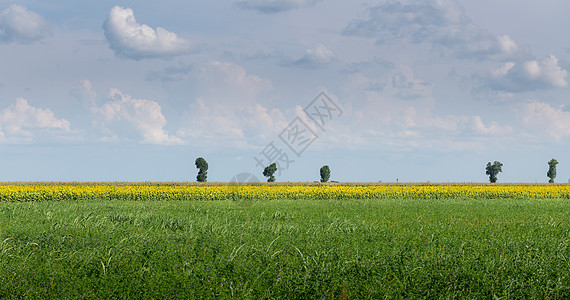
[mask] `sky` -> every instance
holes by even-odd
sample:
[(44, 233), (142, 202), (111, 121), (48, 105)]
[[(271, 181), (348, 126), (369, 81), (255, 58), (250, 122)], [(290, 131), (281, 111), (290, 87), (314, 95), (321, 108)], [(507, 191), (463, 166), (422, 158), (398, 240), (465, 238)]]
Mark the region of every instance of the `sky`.
[(286, 0), (152, 1), (0, 0), (0, 181), (196, 181), (195, 160), (203, 156), (209, 164), (208, 181), (227, 182), (239, 173), (250, 173), (262, 180), (263, 167), (274, 161), (278, 164), (277, 181), (318, 181), (320, 166), (329, 165), (332, 180), (347, 182), (486, 182), (485, 164), (496, 161), (503, 163), (503, 172), (498, 175), (498, 182), (547, 182), (548, 161), (555, 157), (559, 162), (556, 182), (570, 182), (570, 108), (568, 71), (570, 67), (569, 1), (471, 0), (404, 1)]

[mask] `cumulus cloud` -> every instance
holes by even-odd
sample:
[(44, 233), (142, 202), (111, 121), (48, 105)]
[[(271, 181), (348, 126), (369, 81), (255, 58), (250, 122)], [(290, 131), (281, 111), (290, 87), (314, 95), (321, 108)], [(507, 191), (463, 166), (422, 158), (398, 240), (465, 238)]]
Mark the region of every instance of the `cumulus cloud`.
[(50, 29), (48, 23), (38, 14), (32, 11), (28, 10), (24, 7), (19, 5), (14, 4), (3, 10), (0, 10), (0, 43), (9, 43), (13, 42), (22, 43), (30, 43), (41, 40), (50, 35)]
[(262, 13), (277, 13), (290, 10), (314, 6), (314, 5), (323, 0), (244, 0), (236, 2), (237, 6), (244, 9), (250, 9), (258, 11)]
[(504, 135), (512, 132), (513, 128), (507, 125), (503, 126), (494, 121), (489, 122), (486, 124), (479, 115), (452, 115), (438, 116), (434, 115), (429, 111), (423, 111), (421, 116), (414, 107), (408, 106), (399, 113), (393, 121), (402, 126), (402, 132), (408, 132), (413, 131), (420, 135), (439, 135), (443, 133), (448, 134), (458, 134), (470, 136), (495, 136)]
[(84, 79), (79, 81), (77, 85), (70, 90), (70, 95), (74, 97), (84, 104), (85, 107), (92, 107), (96, 105), (96, 97), (97, 95), (90, 80)]
[(221, 140), (226, 145), (230, 144), (234, 147), (248, 147), (248, 143), (258, 139), (270, 132), (275, 135), (275, 124), (284, 118), (278, 109), (269, 109), (259, 104), (258, 100), (259, 96), (272, 89), (272, 81), (248, 73), (241, 65), (219, 61), (211, 61), (200, 65), (192, 73), (196, 83), (196, 91), (199, 96), (196, 101), (189, 106), (186, 115), (183, 128), (177, 131), (177, 135), (185, 139), (198, 139), (218, 144)]
[(543, 135), (550, 136), (557, 140), (560, 140), (566, 137), (570, 136), (570, 112), (566, 110), (564, 106), (558, 107), (554, 107), (547, 103), (536, 101), (532, 101), (523, 105), (522, 109), (519, 112), (525, 125), (528, 127), (529, 131), (536, 131)]
[(116, 55), (137, 60), (148, 58), (168, 58), (188, 53), (192, 51), (193, 47), (190, 42), (163, 28), (157, 26), (156, 30), (147, 25), (137, 23), (132, 9), (114, 6), (108, 14), (103, 26), (105, 36), (110, 46), (110, 48), (114, 50)]
[[(351, 137), (360, 147), (376, 147), (383, 144), (383, 147), (406, 150), (430, 148), (439, 151), (462, 151), (466, 150), (470, 151), (488, 149), (489, 141), (501, 139), (511, 136), (514, 127), (487, 120), (478, 115), (437, 114), (437, 110), (409, 105), (390, 105), (390, 98), (381, 103), (381, 109), (377, 109), (378, 105), (366, 105), (346, 115), (354, 117), (352, 125), (348, 127)], [(335, 127), (334, 134), (339, 131)], [(410, 102), (404, 100), (404, 104)]]
[(127, 138), (142, 138), (141, 142), (149, 144), (182, 144), (183, 142), (177, 137), (169, 135), (164, 128), (167, 122), (161, 111), (161, 107), (156, 101), (135, 99), (128, 95), (126, 95), (117, 89), (110, 89), (110, 95), (113, 100), (106, 103), (99, 107), (94, 107), (90, 110), (99, 119), (102, 126), (111, 130), (112, 134), (116, 134), (120, 133), (125, 134)]
[(563, 88), (568, 86), (566, 79), (568, 72), (560, 66), (558, 60), (553, 54), (541, 60), (529, 60), (518, 63), (512, 62), (506, 62), (500, 67), (492, 71), (487, 75), (479, 79), (482, 81), (481, 88), (484, 89), (516, 93), (525, 91), (555, 88)]
[[(412, 68), (405, 66), (397, 66), (394, 70), (379, 79), (375, 76), (367, 77), (362, 74), (350, 74), (357, 77), (355, 85), (350, 87), (351, 91), (366, 91), (352, 96), (360, 101), (352, 102), (350, 107), (346, 109), (347, 118), (353, 118), (342, 122), (353, 122), (349, 127), (358, 142), (364, 145), (376, 146), (380, 144), (390, 147), (405, 147), (409, 149), (432, 147), (440, 150), (459, 149), (482, 149), (486, 147), (484, 141), (488, 139), (496, 139), (508, 136), (513, 132), (513, 127), (491, 120), (486, 119), (485, 116), (474, 113), (468, 114), (442, 113), (432, 92), (432, 84), (418, 77)], [(465, 146), (465, 141), (469, 141), (469, 147)]]
[(263, 143), (272, 138), (281, 130), (287, 126), (287, 123), (283, 113), (277, 108), (269, 109), (259, 104), (255, 104), (250, 106), (234, 107), (222, 106), (202, 98), (198, 98), (190, 107), (190, 109), (187, 113), (188, 116), (186, 126), (178, 131), (177, 135), (185, 138), (196, 139), (217, 144), (221, 141), (226, 145), (230, 145), (233, 147), (251, 147), (247, 144), (254, 143)]
[(336, 56), (334, 52), (321, 44), (319, 44), (312, 48), (307, 49), (304, 56), (290, 63), (290, 65), (294, 65), (317, 68), (326, 66), (328, 64), (336, 60)]
[(481, 117), (477, 115), (478, 116), (463, 117), (464, 124), (466, 122), (466, 127), (474, 132), (474, 133), (482, 135), (504, 135), (512, 132), (513, 128), (510, 126), (502, 126), (497, 123), (498, 122), (492, 121), (488, 124), (490, 125), (485, 125)]
[(49, 109), (36, 108), (29, 105), (26, 99), (18, 98), (14, 104), (5, 109), (0, 112), (0, 141), (11, 142), (27, 142), (31, 141), (37, 131), (49, 131), (70, 132), (70, 124), (67, 120), (56, 118), (53, 112)]
[(232, 63), (216, 61), (211, 62), (213, 73), (212, 75), (216, 76), (226, 84), (233, 86), (237, 86), (241, 87), (246, 86), (251, 88), (251, 90), (258, 91), (270, 89), (272, 85), (270, 81), (259, 77), (254, 75), (248, 75), (245, 69), (238, 65)]
[(514, 41), (505, 35), (494, 35), (475, 24), (467, 17), (461, 4), (454, 0), (432, 0), (428, 1), (389, 1), (373, 7), (368, 10), (367, 18), (354, 20), (343, 30), (346, 35), (362, 36), (376, 38), (378, 44), (385, 44), (397, 41), (405, 41), (411, 43), (429, 43), (443, 47), (452, 51), (454, 55), (460, 58), (469, 58), (482, 59), (510, 57), (516, 53), (519, 48)]

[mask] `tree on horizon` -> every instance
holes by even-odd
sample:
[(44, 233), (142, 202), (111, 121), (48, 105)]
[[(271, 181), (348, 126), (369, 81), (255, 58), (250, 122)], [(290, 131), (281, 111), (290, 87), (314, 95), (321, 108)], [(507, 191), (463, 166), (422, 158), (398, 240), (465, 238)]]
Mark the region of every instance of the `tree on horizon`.
[(272, 163), (264, 169), (263, 173), (263, 177), (264, 176), (268, 178), (267, 182), (275, 182), (275, 179), (274, 174), (277, 170), (277, 166), (276, 163)]
[(207, 176), (208, 164), (204, 158), (200, 157), (198, 157), (195, 162), (195, 165), (199, 170), (197, 177), (197, 181), (200, 182), (206, 182), (207, 180)]
[(497, 181), (497, 176), (499, 172), (502, 172), (502, 168), (503, 164), (498, 161), (494, 161), (494, 163), (488, 162), (486, 168), (486, 175), (489, 175), (489, 179), (490, 183), (496, 183)]
[(555, 179), (557, 174), (556, 170), (556, 166), (558, 163), (558, 161), (557, 160), (553, 158), (548, 162), (549, 168), (548, 172), (547, 173), (547, 177), (549, 177), (549, 183), (554, 183), (554, 179)]
[(328, 182), (328, 181), (330, 178), (330, 169), (328, 165), (326, 165), (320, 168), (320, 177), (321, 177), (320, 181), (323, 182)]

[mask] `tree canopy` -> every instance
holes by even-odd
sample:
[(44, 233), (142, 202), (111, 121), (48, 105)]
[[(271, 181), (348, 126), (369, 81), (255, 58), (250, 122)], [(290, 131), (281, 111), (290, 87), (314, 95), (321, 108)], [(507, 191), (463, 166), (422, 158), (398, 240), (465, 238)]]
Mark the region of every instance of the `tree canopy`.
[(503, 164), (498, 161), (495, 161), (492, 165), (491, 162), (488, 162), (486, 168), (486, 175), (489, 175), (489, 181), (492, 183), (496, 183), (497, 181), (497, 176), (499, 172), (502, 172), (502, 168)]
[(328, 165), (326, 165), (320, 168), (320, 177), (321, 177), (320, 181), (323, 182), (328, 182), (328, 181), (330, 178), (330, 169)]
[(206, 182), (207, 180), (207, 176), (208, 164), (204, 158), (200, 157), (198, 157), (195, 162), (195, 165), (199, 170), (197, 177), (197, 181), (200, 182)]
[(556, 178), (556, 166), (558, 163), (558, 161), (557, 160), (553, 158), (548, 162), (549, 168), (548, 172), (547, 173), (547, 177), (550, 178), (549, 181), (549, 183), (554, 183), (554, 179)]
[(268, 177), (267, 183), (268, 182), (275, 182), (275, 179), (274, 174), (277, 170), (277, 166), (275, 162), (264, 168), (263, 175), (263, 176)]

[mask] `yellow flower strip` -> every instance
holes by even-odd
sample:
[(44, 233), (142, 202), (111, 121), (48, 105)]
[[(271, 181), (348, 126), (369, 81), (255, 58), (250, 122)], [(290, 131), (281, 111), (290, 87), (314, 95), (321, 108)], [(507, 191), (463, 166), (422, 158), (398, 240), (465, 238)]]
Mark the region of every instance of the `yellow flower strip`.
[(426, 199), (457, 199), (462, 198), (485, 199), (497, 198), (501, 199), (520, 198), (534, 198), (538, 199), (553, 198), (570, 198), (570, 185), (520, 185), (516, 186), (468, 185), (424, 185), (412, 185), (326, 186), (271, 186), (267, 185), (249, 186), (164, 186), (142, 185), (48, 185), (5, 185), (0, 187), (0, 202), (54, 201), (69, 200), (110, 199), (143, 201), (156, 200), (226, 200), (249, 199), (265, 200), (276, 199), (403, 199), (407, 198)]

